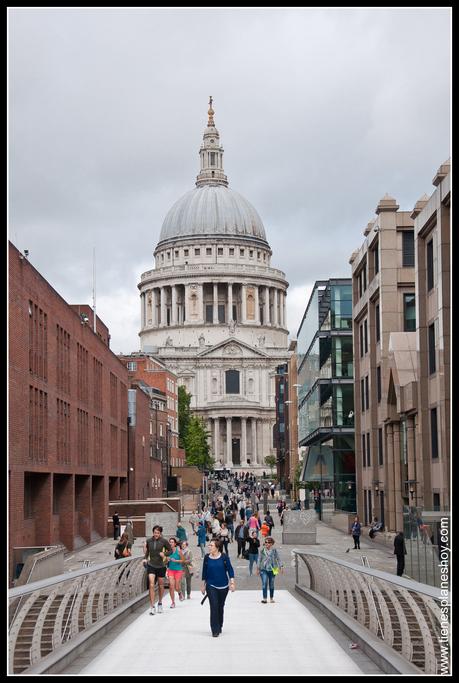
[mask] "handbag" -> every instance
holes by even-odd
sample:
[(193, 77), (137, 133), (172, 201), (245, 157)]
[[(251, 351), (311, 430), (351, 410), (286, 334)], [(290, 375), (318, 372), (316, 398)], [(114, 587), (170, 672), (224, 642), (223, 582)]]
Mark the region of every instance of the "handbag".
[(131, 555), (131, 551), (126, 545), (122, 553), (123, 557), (130, 557)]
[(278, 573), (279, 573), (280, 569), (279, 567), (273, 567), (272, 572), (275, 577)]

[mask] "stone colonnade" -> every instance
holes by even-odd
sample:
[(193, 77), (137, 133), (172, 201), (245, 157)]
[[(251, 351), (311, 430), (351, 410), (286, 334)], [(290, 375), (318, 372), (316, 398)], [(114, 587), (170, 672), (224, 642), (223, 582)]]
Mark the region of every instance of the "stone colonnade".
[[(271, 451), (271, 430), (272, 420), (260, 418), (243, 416), (239, 417), (212, 417), (208, 419), (208, 431), (210, 435), (212, 455), (218, 465), (219, 461), (227, 468), (240, 466), (244, 467), (265, 466), (264, 459)], [(239, 463), (233, 461), (233, 439), (237, 439), (239, 443)]]
[[(162, 287), (154, 287), (141, 293), (141, 318), (142, 328), (149, 327), (158, 328), (188, 324), (203, 323), (212, 324), (227, 323), (233, 321), (235, 312), (237, 322), (244, 324), (260, 324), (284, 328), (286, 324), (286, 291), (277, 287), (247, 283), (219, 282), (213, 281), (204, 283), (163, 285)], [(198, 310), (193, 310), (192, 297), (196, 298)], [(204, 287), (208, 295), (204, 297)]]

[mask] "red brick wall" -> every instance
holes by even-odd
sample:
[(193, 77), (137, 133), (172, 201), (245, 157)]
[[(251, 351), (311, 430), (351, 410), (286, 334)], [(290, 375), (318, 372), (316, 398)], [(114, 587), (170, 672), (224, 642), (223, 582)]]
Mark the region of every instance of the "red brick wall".
[[(127, 453), (120, 453), (121, 431), (127, 431), (127, 403), (123, 397), (123, 388), (129, 385), (126, 368), (88, 324), (83, 326), (78, 315), (14, 246), (10, 242), (9, 247), (9, 470), (10, 474), (9, 501), (9, 547), (17, 546), (62, 543), (72, 550), (74, 536), (79, 534), (89, 543), (93, 530), (105, 532), (109, 486), (108, 477), (112, 478), (111, 492), (118, 497), (126, 493), (127, 485)], [(34, 374), (29, 370), (29, 300), (46, 314), (46, 373)], [(47, 419), (44, 423), (46, 448), (43, 457), (32, 460), (29, 456), (29, 433), (36, 434), (38, 427), (29, 417), (29, 387), (47, 393)], [(69, 393), (58, 387), (58, 359), (57, 324), (70, 335), (70, 371)], [(70, 406), (69, 435), (69, 456), (67, 464), (57, 457), (58, 398)], [(87, 390), (78, 398), (77, 343), (88, 352)], [(87, 414), (87, 460), (83, 463), (78, 452), (78, 409)], [(102, 406), (95, 404), (93, 362), (95, 357), (102, 365)], [(24, 476), (26, 472), (32, 474), (34, 517), (24, 517), (30, 501), (24, 499)], [(102, 458), (97, 464), (94, 452), (94, 416), (102, 420)], [(118, 409), (115, 416), (110, 416), (110, 372), (117, 377)], [(110, 425), (117, 427), (119, 450), (115, 466), (111, 466)], [(60, 489), (58, 496), (59, 513), (53, 516), (53, 485)], [(108, 338), (108, 330), (100, 320), (100, 333)], [(92, 484), (91, 477), (97, 477), (96, 484)], [(53, 478), (51, 474), (68, 476)], [(79, 494), (75, 499), (75, 486)]]

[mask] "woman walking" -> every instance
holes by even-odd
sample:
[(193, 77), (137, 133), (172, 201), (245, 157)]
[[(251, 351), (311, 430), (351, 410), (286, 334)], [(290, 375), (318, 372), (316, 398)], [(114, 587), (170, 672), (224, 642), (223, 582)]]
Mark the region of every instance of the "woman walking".
[(267, 594), (268, 584), (269, 582), (270, 602), (274, 604), (274, 585), (275, 577), (280, 571), (283, 572), (283, 564), (278, 552), (274, 547), (274, 539), (271, 537), (267, 537), (258, 559), (257, 571), (260, 575), (262, 580), (262, 589), (263, 597), (261, 602), (267, 604)]
[(253, 530), (254, 531), (256, 532), (256, 536), (258, 537), (258, 533), (260, 529), (261, 525), (259, 519), (259, 512), (255, 512), (250, 516), (248, 524), (249, 530), (249, 535), (251, 535)]
[(224, 551), (227, 555), (228, 554), (229, 532), (226, 522), (222, 522), (220, 532), (220, 540), (222, 541), (223, 545), (223, 553)]
[(210, 624), (213, 637), (218, 637), (222, 631), (224, 615), (224, 607), (229, 588), (233, 592), (235, 588), (234, 571), (228, 555), (221, 552), (222, 542), (218, 539), (212, 539), (209, 544), (209, 553), (204, 558), (202, 570), (202, 581), (201, 592), (209, 597), (210, 611)]
[(170, 608), (175, 608), (175, 591), (178, 590), (180, 599), (181, 601), (183, 598), (180, 589), (183, 571), (184, 557), (182, 552), (178, 545), (175, 537), (170, 537), (169, 541), (172, 551), (171, 553), (167, 555), (163, 552), (159, 553), (163, 558), (167, 558), (167, 575), (169, 582), (169, 589), (171, 600)]
[(184, 599), (185, 592), (186, 590), (187, 599), (191, 599), (191, 578), (193, 575), (193, 570), (192, 561), (193, 559), (191, 550), (188, 545), (188, 541), (182, 541), (181, 548), (183, 555), (185, 561), (183, 567), (183, 572), (181, 580), (180, 593), (180, 600)]
[(249, 575), (252, 576), (253, 570), (253, 565), (257, 566), (258, 558), (258, 550), (260, 546), (260, 542), (256, 536), (256, 532), (257, 531), (253, 530), (250, 535), (248, 541), (249, 565)]
[(129, 536), (127, 532), (124, 532), (115, 548), (114, 554), (116, 559), (121, 559), (125, 557), (131, 557), (131, 548), (132, 544), (129, 541)]
[(354, 519), (354, 520), (351, 531), (354, 542), (354, 549), (360, 549), (360, 544), (361, 526), (358, 515), (356, 515)]

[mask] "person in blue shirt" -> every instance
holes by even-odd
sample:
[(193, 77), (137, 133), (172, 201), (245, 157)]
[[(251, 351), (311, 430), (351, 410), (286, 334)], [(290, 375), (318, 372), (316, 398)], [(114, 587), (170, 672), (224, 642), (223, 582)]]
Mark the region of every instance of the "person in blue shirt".
[(218, 539), (212, 539), (209, 544), (209, 553), (204, 558), (202, 570), (202, 581), (201, 592), (209, 597), (210, 611), (210, 624), (213, 637), (218, 637), (222, 631), (224, 615), (224, 607), (228, 590), (235, 591), (234, 570), (232, 566), (228, 555), (221, 552), (222, 542)]
[(201, 556), (203, 559), (205, 555), (206, 535), (206, 529), (204, 521), (201, 521), (197, 529), (197, 534), (198, 546), (201, 550)]

